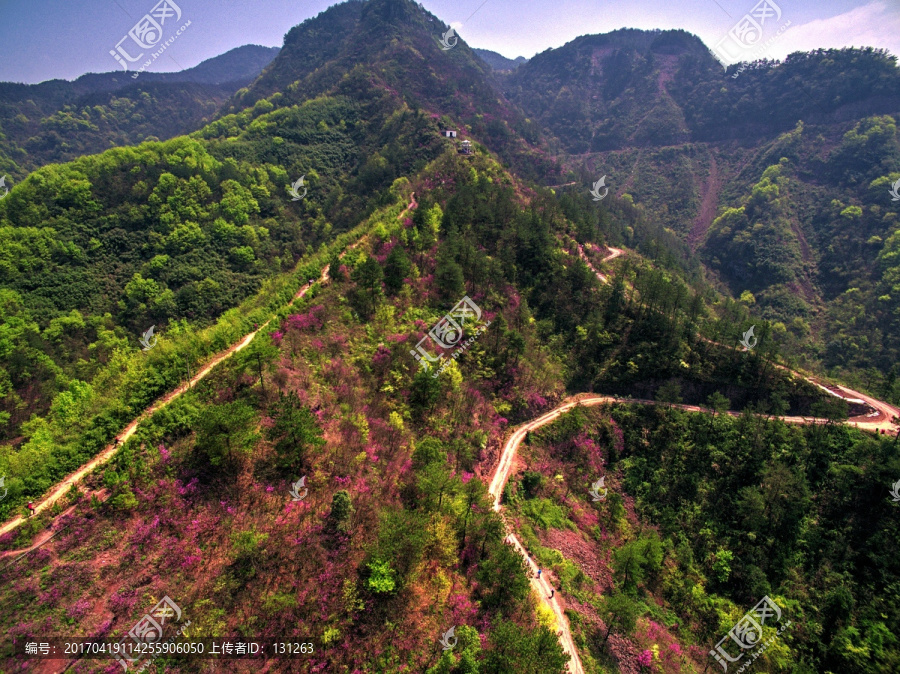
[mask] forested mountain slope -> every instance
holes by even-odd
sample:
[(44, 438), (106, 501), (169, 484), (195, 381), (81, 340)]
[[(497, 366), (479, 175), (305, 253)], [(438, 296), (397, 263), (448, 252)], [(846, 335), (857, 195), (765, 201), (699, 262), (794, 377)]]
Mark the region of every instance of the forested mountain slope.
[(528, 121), (518, 108), (508, 102), (493, 81), (493, 72), (460, 37), (449, 50), (442, 50), (439, 40), (450, 27), (411, 0), (352, 0), (332, 7), (289, 31), (280, 54), (247, 91), (240, 91), (232, 102), (232, 110), (240, 110), (276, 92), (282, 93), (286, 103), (345, 90), (361, 80), (398, 96), (415, 110), (422, 109), (441, 119), (441, 124), (454, 129), (464, 124), (463, 133), (488, 144), (524, 178), (552, 182), (559, 176), (558, 166), (544, 153), (539, 126)]
[[(491, 508), (482, 477), (491, 471), (504, 427), (535, 414), (563, 396), (567, 386), (594, 386), (702, 400), (709, 391), (724, 391), (752, 406), (774, 396), (801, 410), (822, 396), (763, 364), (770, 355), (764, 344), (757, 357), (710, 349), (695, 337), (697, 322), (706, 322), (703, 301), (673, 273), (626, 263), (606, 285), (577, 256), (577, 241), (593, 246), (637, 222), (617, 216), (585, 220), (589, 202), (564, 207), (548, 194), (528, 194), (517, 180), (486, 155), (465, 157), (450, 151), (439, 157), (364, 225), (365, 238), (341, 257), (336, 248), (328, 268), (331, 283), (278, 310), (275, 325), (206, 379), (139, 427), (122, 452), (91, 483), (94, 496), (106, 503), (92, 512), (73, 496), (72, 529), (39, 557), (47, 569), (41, 582), (54, 599), (20, 611), (5, 611), (7, 631), (23, 638), (88, 604), (98, 607), (79, 629), (97, 635), (119, 634), (146, 593), (177, 595), (199, 636), (232, 633), (249, 619), (254, 636), (296, 631), (319, 644), (310, 666), (430, 671), (561, 672), (564, 664), (550, 619), (536, 607), (518, 553), (503, 544), (503, 526)], [(410, 353), (434, 323), (466, 294), (481, 314), (466, 326), (475, 339), (440, 372), (422, 369)], [(35, 589), (20, 567), (10, 567), (0, 603), (19, 606)], [(453, 625), (461, 648), (441, 654), (431, 644)], [(3, 538), (7, 546), (23, 545), (40, 519)], [(288, 490), (303, 475), (309, 494), (301, 503), (289, 501)], [(408, 217), (397, 217), (411, 190), (419, 204)], [(152, 571), (135, 578), (138, 548)], [(86, 582), (58, 587), (59, 574), (74, 575)], [(135, 545), (110, 547), (113, 533)]]
[(508, 97), (553, 133), (568, 154), (724, 140), (741, 140), (743, 145), (763, 142), (794, 127), (798, 120), (818, 124), (848, 121), (869, 115), (896, 112), (900, 107), (896, 59), (882, 50), (862, 49), (828, 50), (793, 54), (782, 64), (762, 61), (737, 74), (737, 65), (725, 70), (696, 36), (681, 30), (649, 31), (622, 29), (607, 34), (583, 36), (561, 47), (538, 54), (511, 74), (500, 78)]
[(506, 94), (552, 133), (561, 158), (576, 173), (579, 190), (604, 174), (613, 193), (626, 195), (695, 250), (720, 288), (743, 301), (795, 342), (794, 350), (810, 368), (820, 364), (851, 377), (875, 393), (900, 400), (897, 382), (899, 352), (894, 251), (899, 204), (888, 191), (900, 176), (896, 120), (900, 114), (900, 73), (894, 56), (872, 49), (823, 50), (792, 54), (784, 63), (758, 62), (741, 71), (736, 65), (724, 71), (698, 39), (682, 31), (621, 31), (585, 37), (538, 55), (511, 74), (498, 76)]
[(14, 182), (25, 177), (27, 172), (45, 164), (62, 162), (117, 146), (132, 145), (150, 139), (163, 140), (196, 130), (239, 88), (253, 80), (280, 50), (246, 44), (181, 72), (167, 73), (143, 72), (136, 81), (132, 73), (116, 72), (84, 75), (72, 82), (54, 80), (35, 85), (0, 83), (0, 171), (9, 174)]
[[(897, 216), (886, 190), (898, 177), (896, 63), (884, 53), (862, 50), (815, 53), (724, 75), (697, 39), (681, 31), (625, 31), (583, 38), (535, 57), (511, 74), (496, 73), (463, 42), (441, 49), (447, 25), (410, 0), (350, 0), (292, 28), (277, 58), (212, 113), (184, 104), (205, 121), (189, 134), (91, 153), (19, 175), (0, 203), (0, 503), (0, 630), (20, 641), (51, 634), (120, 638), (164, 595), (176, 601), (191, 622), (190, 637), (228, 636), (313, 643), (302, 659), (227, 660), (228, 671), (424, 672), (431, 674), (695, 673), (719, 667), (707, 654), (764, 594), (794, 623), (753, 666), (764, 672), (892, 673), (900, 660), (895, 596), (898, 568), (890, 553), (898, 507), (888, 490), (900, 471), (897, 439), (843, 425), (851, 406), (785, 365), (891, 368), (896, 362)], [(83, 672), (119, 670), (119, 663), (76, 658), (59, 665)], [(157, 667), (200, 673), (210, 660), (159, 658)], [(818, 114), (793, 86), (803, 75), (817, 88)], [(553, 417), (563, 404), (591, 395), (598, 406)], [(548, 587), (570, 623), (558, 619), (535, 589)], [(0, 649), (3, 670), (22, 667), (6, 642)], [(29, 519), (24, 503), (57, 495)], [(897, 393), (875, 370), (869, 385)], [(64, 479), (86, 463), (84, 479)]]
[[(10, 345), (29, 335), (28, 348), (3, 351), (2, 406), (5, 439), (22, 438), (19, 425), (33, 414), (46, 412), (56, 393), (92, 379), (116, 352), (152, 326), (158, 331), (179, 320), (205, 325), (255, 292), (263, 280), (290, 269), (302, 253), (330, 240), (336, 231), (347, 231), (378, 206), (394, 179), (416, 172), (442, 150), (441, 128), (458, 125), (453, 116), (477, 116), (484, 138), (496, 140), (501, 155), (528, 167), (525, 174), (554, 172), (553, 163), (511, 130), (482, 65), (463, 43), (450, 55), (442, 51), (433, 37), (430, 16), (408, 0), (377, 0), (363, 7), (354, 2), (336, 6), (293, 30), (276, 60), (236, 101), (255, 101), (252, 107), (221, 116), (187, 139), (117, 150), (32, 172), (0, 202), (0, 275), (6, 295), (3, 311), (10, 329)], [(306, 62), (309, 37), (340, 25), (347, 15), (357, 23), (343, 41), (327, 40), (338, 47), (328, 62)], [(414, 102), (429, 88), (446, 91), (446, 82), (424, 72), (442, 72), (470, 90), (470, 98), (446, 94), (429, 101), (430, 116)], [(308, 196), (293, 202), (287, 188), (303, 176)], [(390, 23), (410, 44), (381, 35)], [(498, 114), (490, 123), (473, 111), (492, 108)], [(415, 61), (408, 58), (415, 43), (424, 51)], [(285, 87), (263, 99), (260, 92)]]

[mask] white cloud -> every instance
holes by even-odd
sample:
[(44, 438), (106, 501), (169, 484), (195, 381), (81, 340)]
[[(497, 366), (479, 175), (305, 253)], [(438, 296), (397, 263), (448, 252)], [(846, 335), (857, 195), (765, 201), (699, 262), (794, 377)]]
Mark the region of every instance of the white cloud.
[[(788, 54), (797, 51), (809, 51), (820, 48), (865, 47), (887, 48), (892, 54), (900, 56), (900, 10), (895, 6), (888, 6), (896, 0), (873, 0), (873, 1), (844, 13), (825, 19), (818, 19), (802, 24), (791, 24), (777, 41), (773, 43), (765, 55), (768, 58), (784, 59)], [(786, 6), (782, 16), (782, 23), (790, 19), (790, 6)], [(768, 37), (768, 30), (764, 37)]]

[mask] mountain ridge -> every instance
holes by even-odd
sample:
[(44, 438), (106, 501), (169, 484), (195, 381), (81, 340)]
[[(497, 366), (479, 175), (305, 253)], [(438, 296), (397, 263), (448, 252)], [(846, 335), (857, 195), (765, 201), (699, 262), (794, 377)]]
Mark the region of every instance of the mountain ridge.
[(473, 52), (486, 63), (495, 71), (502, 72), (510, 72), (514, 70), (522, 64), (529, 60), (521, 56), (514, 59), (510, 59), (494, 51), (477, 48), (473, 48)]
[[(191, 621), (190, 637), (239, 636), (270, 642), (290, 634), (315, 646), (300, 660), (267, 659), (265, 669), (443, 674), (694, 673), (717, 665), (708, 655), (763, 596), (797, 627), (771, 643), (755, 666), (768, 672), (886, 674), (900, 665), (896, 502), (900, 433), (894, 416), (900, 390), (886, 370), (897, 357), (900, 284), (900, 210), (886, 199), (900, 161), (896, 120), (887, 113), (897, 65), (879, 51), (838, 50), (722, 72), (697, 38), (683, 31), (623, 31), (581, 38), (499, 73), (462, 40), (440, 43), (448, 25), (410, 0), (350, 0), (290, 29), (280, 52), (246, 87), (152, 82), (108, 99), (107, 109), (59, 109), (27, 147), (66, 145), (74, 160), (33, 169), (0, 198), (0, 471), (2, 528), (0, 629), (23, 642), (61, 633), (120, 639), (165, 596)], [(90, 126), (124, 124), (100, 140), (127, 146), (173, 109), (159, 106), (163, 91), (197, 123), (191, 134), (93, 153), (76, 143)], [(865, 379), (858, 391), (831, 385), (823, 368)], [(154, 664), (190, 672), (207, 666), (172, 654)], [(75, 657), (64, 667), (92, 672), (117, 665)], [(28, 665), (8, 647), (0, 650), (4, 668)], [(801, 76), (813, 87), (808, 101), (793, 84)], [(31, 518), (22, 505), (50, 493)], [(235, 672), (260, 668), (258, 662), (233, 662)]]
[(194, 131), (213, 115), (224, 102), (240, 87), (250, 83), (281, 49), (247, 45), (206, 60), (190, 69), (173, 73), (144, 72), (136, 79), (124, 72), (88, 73), (72, 81), (54, 80), (32, 85), (0, 82), (0, 170), (18, 179), (24, 178), (28, 171), (48, 163), (55, 163), (102, 151), (113, 145), (130, 145), (149, 139), (165, 139)]

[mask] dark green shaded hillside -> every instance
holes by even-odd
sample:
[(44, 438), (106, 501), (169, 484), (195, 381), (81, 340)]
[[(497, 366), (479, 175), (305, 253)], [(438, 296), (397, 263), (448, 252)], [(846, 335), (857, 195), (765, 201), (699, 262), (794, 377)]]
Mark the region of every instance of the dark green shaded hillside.
[(198, 129), (241, 86), (254, 79), (280, 50), (247, 44), (184, 71), (173, 73), (143, 72), (137, 80), (131, 78), (132, 73), (116, 72), (85, 75), (72, 82), (54, 80), (35, 85), (0, 83), (0, 171), (8, 173), (15, 179), (23, 179), (27, 172), (45, 164), (62, 162), (117, 146), (133, 145), (149, 139), (163, 140)]
[(821, 364), (880, 395), (900, 400), (895, 381), (900, 374), (894, 254), (897, 210), (887, 190), (900, 175), (896, 119), (900, 118), (900, 75), (895, 56), (873, 49), (821, 50), (791, 55), (784, 63), (760, 62), (724, 71), (697, 38), (681, 31), (619, 30), (606, 35), (586, 36), (538, 55), (517, 70), (499, 80), (509, 98), (550, 132), (577, 185), (563, 189), (582, 190), (604, 174), (612, 193), (631, 201), (651, 220), (661, 224), (699, 254), (712, 282), (760, 316), (774, 322), (775, 331), (810, 368)]
[(567, 153), (580, 154), (630, 146), (666, 145), (686, 141), (690, 136), (683, 112), (668, 91), (666, 84), (677, 72), (679, 65), (691, 59), (706, 61), (711, 69), (714, 62), (699, 39), (683, 31), (644, 31), (624, 29), (602, 35), (582, 36), (562, 47), (539, 53), (502, 81), (508, 97), (553, 134)]
[(864, 49), (821, 50), (790, 55), (783, 64), (757, 62), (736, 77), (737, 65), (724, 71), (699, 38), (684, 31), (646, 31), (624, 29), (601, 35), (582, 36), (559, 48), (544, 51), (501, 81), (509, 98), (551, 131), (567, 154), (678, 144), (689, 141), (740, 140), (743, 144), (764, 142), (794, 126), (800, 120), (816, 123), (834, 123), (873, 114), (882, 114), (900, 109), (900, 77), (895, 58), (882, 50)]
[[(752, 664), (755, 672), (808, 674), (816, 672), (889, 674), (900, 665), (900, 643), (895, 636), (900, 615), (896, 607), (898, 563), (890, 542), (898, 535), (897, 508), (889, 490), (900, 468), (895, 441), (838, 425), (799, 426), (749, 415), (698, 414), (662, 406), (618, 405), (575, 409), (530, 435), (519, 455), (524, 469), (508, 486), (506, 495), (527, 545), (546, 572), (554, 575), (567, 592), (567, 611), (588, 672), (628, 671), (634, 657), (609, 632), (643, 651), (654, 672), (686, 674), (718, 669), (709, 652), (764, 595), (777, 602), (788, 628), (775, 639), (775, 629), (766, 623), (766, 646)], [(601, 474), (605, 476), (604, 499), (592, 501), (586, 487)], [(737, 647), (726, 638), (725, 650), (736, 656)]]
[[(723, 610), (721, 595), (746, 608), (765, 595), (782, 597), (795, 625), (785, 639), (798, 672), (894, 672), (900, 664), (896, 632), (900, 624), (896, 594), (899, 568), (891, 549), (898, 534), (897, 507), (888, 491), (900, 468), (895, 441), (870, 437), (840, 426), (790, 428), (779, 422), (765, 423), (757, 419), (689, 415), (677, 410), (617, 408), (612, 416), (622, 428), (626, 448), (621, 457), (622, 486), (635, 498), (639, 514), (658, 524), (673, 558), (678, 560), (678, 574), (668, 574), (660, 589), (681, 619), (699, 622), (702, 640), (712, 644), (734, 624)], [(783, 671), (788, 662), (775, 660), (765, 671)]]
[(284, 95), (282, 106), (324, 94), (333, 94), (364, 80), (369, 86), (383, 89), (398, 97), (414, 110), (421, 109), (439, 118), (442, 124), (454, 129), (463, 124), (471, 137), (487, 145), (513, 167), (522, 178), (544, 181), (559, 175), (558, 166), (544, 152), (541, 145), (541, 132), (536, 124), (528, 121), (518, 108), (507, 101), (494, 83), (491, 69), (460, 39), (453, 49), (442, 51), (438, 39), (449, 27), (411, 0), (353, 0), (332, 7), (288, 32), (282, 51), (256, 82), (236, 95), (228, 111), (237, 111), (277, 92)]

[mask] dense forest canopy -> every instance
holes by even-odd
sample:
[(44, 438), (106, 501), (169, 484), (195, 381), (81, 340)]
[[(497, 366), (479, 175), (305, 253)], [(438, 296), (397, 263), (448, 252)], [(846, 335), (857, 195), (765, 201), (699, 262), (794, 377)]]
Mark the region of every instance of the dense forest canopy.
[[(775, 673), (887, 674), (900, 668), (896, 515), (900, 506), (900, 193), (900, 73), (895, 56), (880, 48), (822, 49), (722, 68), (699, 38), (684, 30), (622, 30), (581, 37), (525, 60), (470, 47), (448, 24), (412, 0), (349, 0), (289, 29), (281, 49), (247, 45), (184, 71), (125, 81), (121, 73), (88, 74), (74, 81), (0, 87), (0, 410), (0, 628), (11, 638), (0, 647), (3, 671), (34, 666), (14, 647), (55, 634), (118, 640), (165, 598), (179, 605), (180, 641), (221, 637), (309, 642), (302, 661), (274, 657), (221, 661), (236, 671), (426, 672), (430, 674), (699, 674), (720, 668), (723, 642), (733, 668)], [(167, 654), (154, 662), (160, 671), (208, 672), (210, 661)], [(122, 663), (74, 656), (61, 665), (74, 671), (117, 671)], [(762, 600), (778, 607), (778, 621), (749, 631), (746, 618)]]

